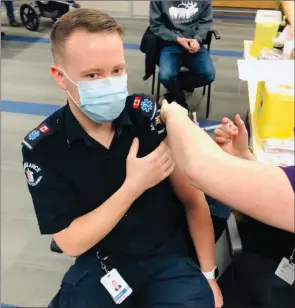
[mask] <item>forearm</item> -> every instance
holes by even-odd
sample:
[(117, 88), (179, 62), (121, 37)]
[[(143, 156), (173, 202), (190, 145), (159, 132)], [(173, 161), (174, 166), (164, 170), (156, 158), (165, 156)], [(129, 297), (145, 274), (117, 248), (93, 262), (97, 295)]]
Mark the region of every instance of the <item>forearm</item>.
[(294, 1), (281, 1), (284, 12), (287, 17), (287, 18), (291, 25), (292, 26), (294, 27)]
[(190, 174), (190, 169), (193, 162), (199, 157), (203, 159), (206, 155), (210, 155), (210, 153), (215, 153), (214, 151), (217, 147), (219, 152), (223, 152), (208, 135), (202, 130), (195, 125), (187, 116), (182, 114), (175, 113), (170, 115), (166, 121), (166, 126), (169, 146), (172, 151), (172, 155), (181, 171), (186, 175)]
[(195, 33), (194, 38), (198, 40), (204, 41), (206, 39), (207, 35), (207, 33), (210, 31), (212, 24), (211, 20), (210, 22), (207, 22), (199, 26), (199, 28)]
[(125, 182), (119, 190), (108, 199), (108, 200), (91, 212), (74, 220), (68, 228), (55, 235), (54, 234), (54, 239), (65, 254), (72, 256), (78, 256), (86, 252), (102, 240), (118, 223), (122, 218), (138, 196), (134, 194), (134, 190)]
[(200, 197), (197, 205), (191, 206), (186, 208), (186, 212), (190, 234), (192, 238), (194, 245), (198, 258), (202, 272), (208, 272), (212, 271), (215, 265), (215, 252), (214, 248), (215, 243), (214, 238), (214, 231), (209, 209), (208, 205), (206, 201), (203, 193), (200, 194), (204, 197)]
[(271, 165), (265, 165), (252, 161), (248, 161), (233, 157), (223, 152), (215, 142), (201, 129), (197, 127), (184, 115), (172, 114), (166, 121), (169, 144), (176, 162), (184, 173), (190, 178), (191, 183), (205, 193), (226, 204), (236, 210), (265, 223), (279, 228), (294, 232), (294, 196), (292, 188), (286, 176), (282, 170), (275, 166)]
[(216, 199), (228, 205), (232, 208), (253, 218), (275, 227), (289, 231), (294, 233), (294, 194), (291, 186), (286, 176), (282, 170), (276, 166), (272, 165), (266, 165), (251, 161), (243, 160), (227, 155), (211, 161), (212, 166), (209, 166), (210, 159), (205, 163), (203, 168), (197, 168), (198, 172), (192, 180), (206, 193)]
[(174, 31), (167, 29), (164, 25), (159, 23), (160, 22), (150, 22), (150, 27), (152, 32), (159, 38), (165, 41), (173, 41), (175, 42), (177, 40), (178, 36)]

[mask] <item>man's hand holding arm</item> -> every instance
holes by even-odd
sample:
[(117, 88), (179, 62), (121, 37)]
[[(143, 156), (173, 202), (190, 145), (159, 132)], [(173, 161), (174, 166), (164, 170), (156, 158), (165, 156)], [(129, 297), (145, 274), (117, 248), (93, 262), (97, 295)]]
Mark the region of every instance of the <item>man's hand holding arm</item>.
[(171, 174), (174, 168), (174, 164), (166, 145), (163, 143), (151, 153), (145, 157), (139, 159), (137, 156), (139, 145), (138, 139), (134, 139), (127, 160), (127, 171), (126, 179), (121, 188), (102, 204), (98, 204), (96, 209), (84, 215), (81, 212), (82, 206), (74, 195), (74, 191), (69, 183), (59, 175), (55, 174), (50, 167), (45, 167), (45, 164), (38, 163), (37, 158), (26, 151), (24, 156), (25, 161), (31, 161), (42, 166), (44, 173), (39, 184), (35, 186), (29, 186), (30, 191), (32, 196), (41, 231), (44, 234), (53, 234), (53, 238), (62, 251), (67, 255), (72, 256), (78, 256), (84, 253), (90, 249), (103, 239), (119, 222), (136, 199), (146, 190), (156, 185)]
[[(190, 234), (192, 238), (202, 272), (211, 272), (215, 267), (215, 255), (214, 246), (215, 248), (214, 231), (209, 208), (204, 193), (192, 186), (186, 177), (182, 174), (178, 168), (175, 168), (170, 177), (172, 185), (179, 199), (184, 205), (189, 228)], [(216, 307), (222, 307), (223, 303), (223, 298), (217, 283), (216, 280), (208, 280), (213, 292)]]
[(168, 150), (167, 146), (163, 143), (151, 153), (145, 157), (141, 158), (137, 158), (139, 146), (139, 140), (136, 138), (133, 142), (127, 160), (127, 173), (125, 182), (119, 190), (108, 200), (93, 211), (83, 216), (78, 218), (66, 229), (54, 235), (54, 239), (61, 249), (71, 255), (79, 255), (87, 251), (103, 239), (117, 224), (137, 198), (148, 189), (156, 185), (170, 175), (174, 168), (174, 164)]

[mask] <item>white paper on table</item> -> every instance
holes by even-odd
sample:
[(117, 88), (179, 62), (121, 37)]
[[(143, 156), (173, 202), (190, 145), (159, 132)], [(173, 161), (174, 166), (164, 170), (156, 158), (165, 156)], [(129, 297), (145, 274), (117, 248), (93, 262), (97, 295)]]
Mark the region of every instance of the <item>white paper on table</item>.
[(289, 86), (294, 87), (294, 60), (259, 60), (255, 61), (251, 60), (238, 60), (238, 65), (239, 79), (246, 81), (251, 81), (256, 82), (263, 81), (267, 81)]

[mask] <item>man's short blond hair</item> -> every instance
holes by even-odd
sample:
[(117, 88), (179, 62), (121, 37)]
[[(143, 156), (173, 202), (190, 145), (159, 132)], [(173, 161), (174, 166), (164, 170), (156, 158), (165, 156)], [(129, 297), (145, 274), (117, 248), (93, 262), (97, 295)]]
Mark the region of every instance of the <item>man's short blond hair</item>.
[(105, 13), (95, 9), (80, 8), (70, 11), (61, 17), (54, 25), (52, 29), (50, 38), (53, 57), (55, 62), (63, 58), (64, 52), (65, 43), (75, 31), (82, 30), (91, 33), (113, 33), (117, 32), (121, 37), (123, 34), (123, 30), (121, 26), (109, 15)]

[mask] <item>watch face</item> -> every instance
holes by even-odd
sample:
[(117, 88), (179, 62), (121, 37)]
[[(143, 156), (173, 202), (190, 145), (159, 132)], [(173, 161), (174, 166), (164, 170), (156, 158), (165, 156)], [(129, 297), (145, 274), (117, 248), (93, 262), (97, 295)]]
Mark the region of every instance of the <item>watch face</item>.
[(219, 277), (219, 270), (217, 266), (214, 271), (215, 280), (216, 279)]

